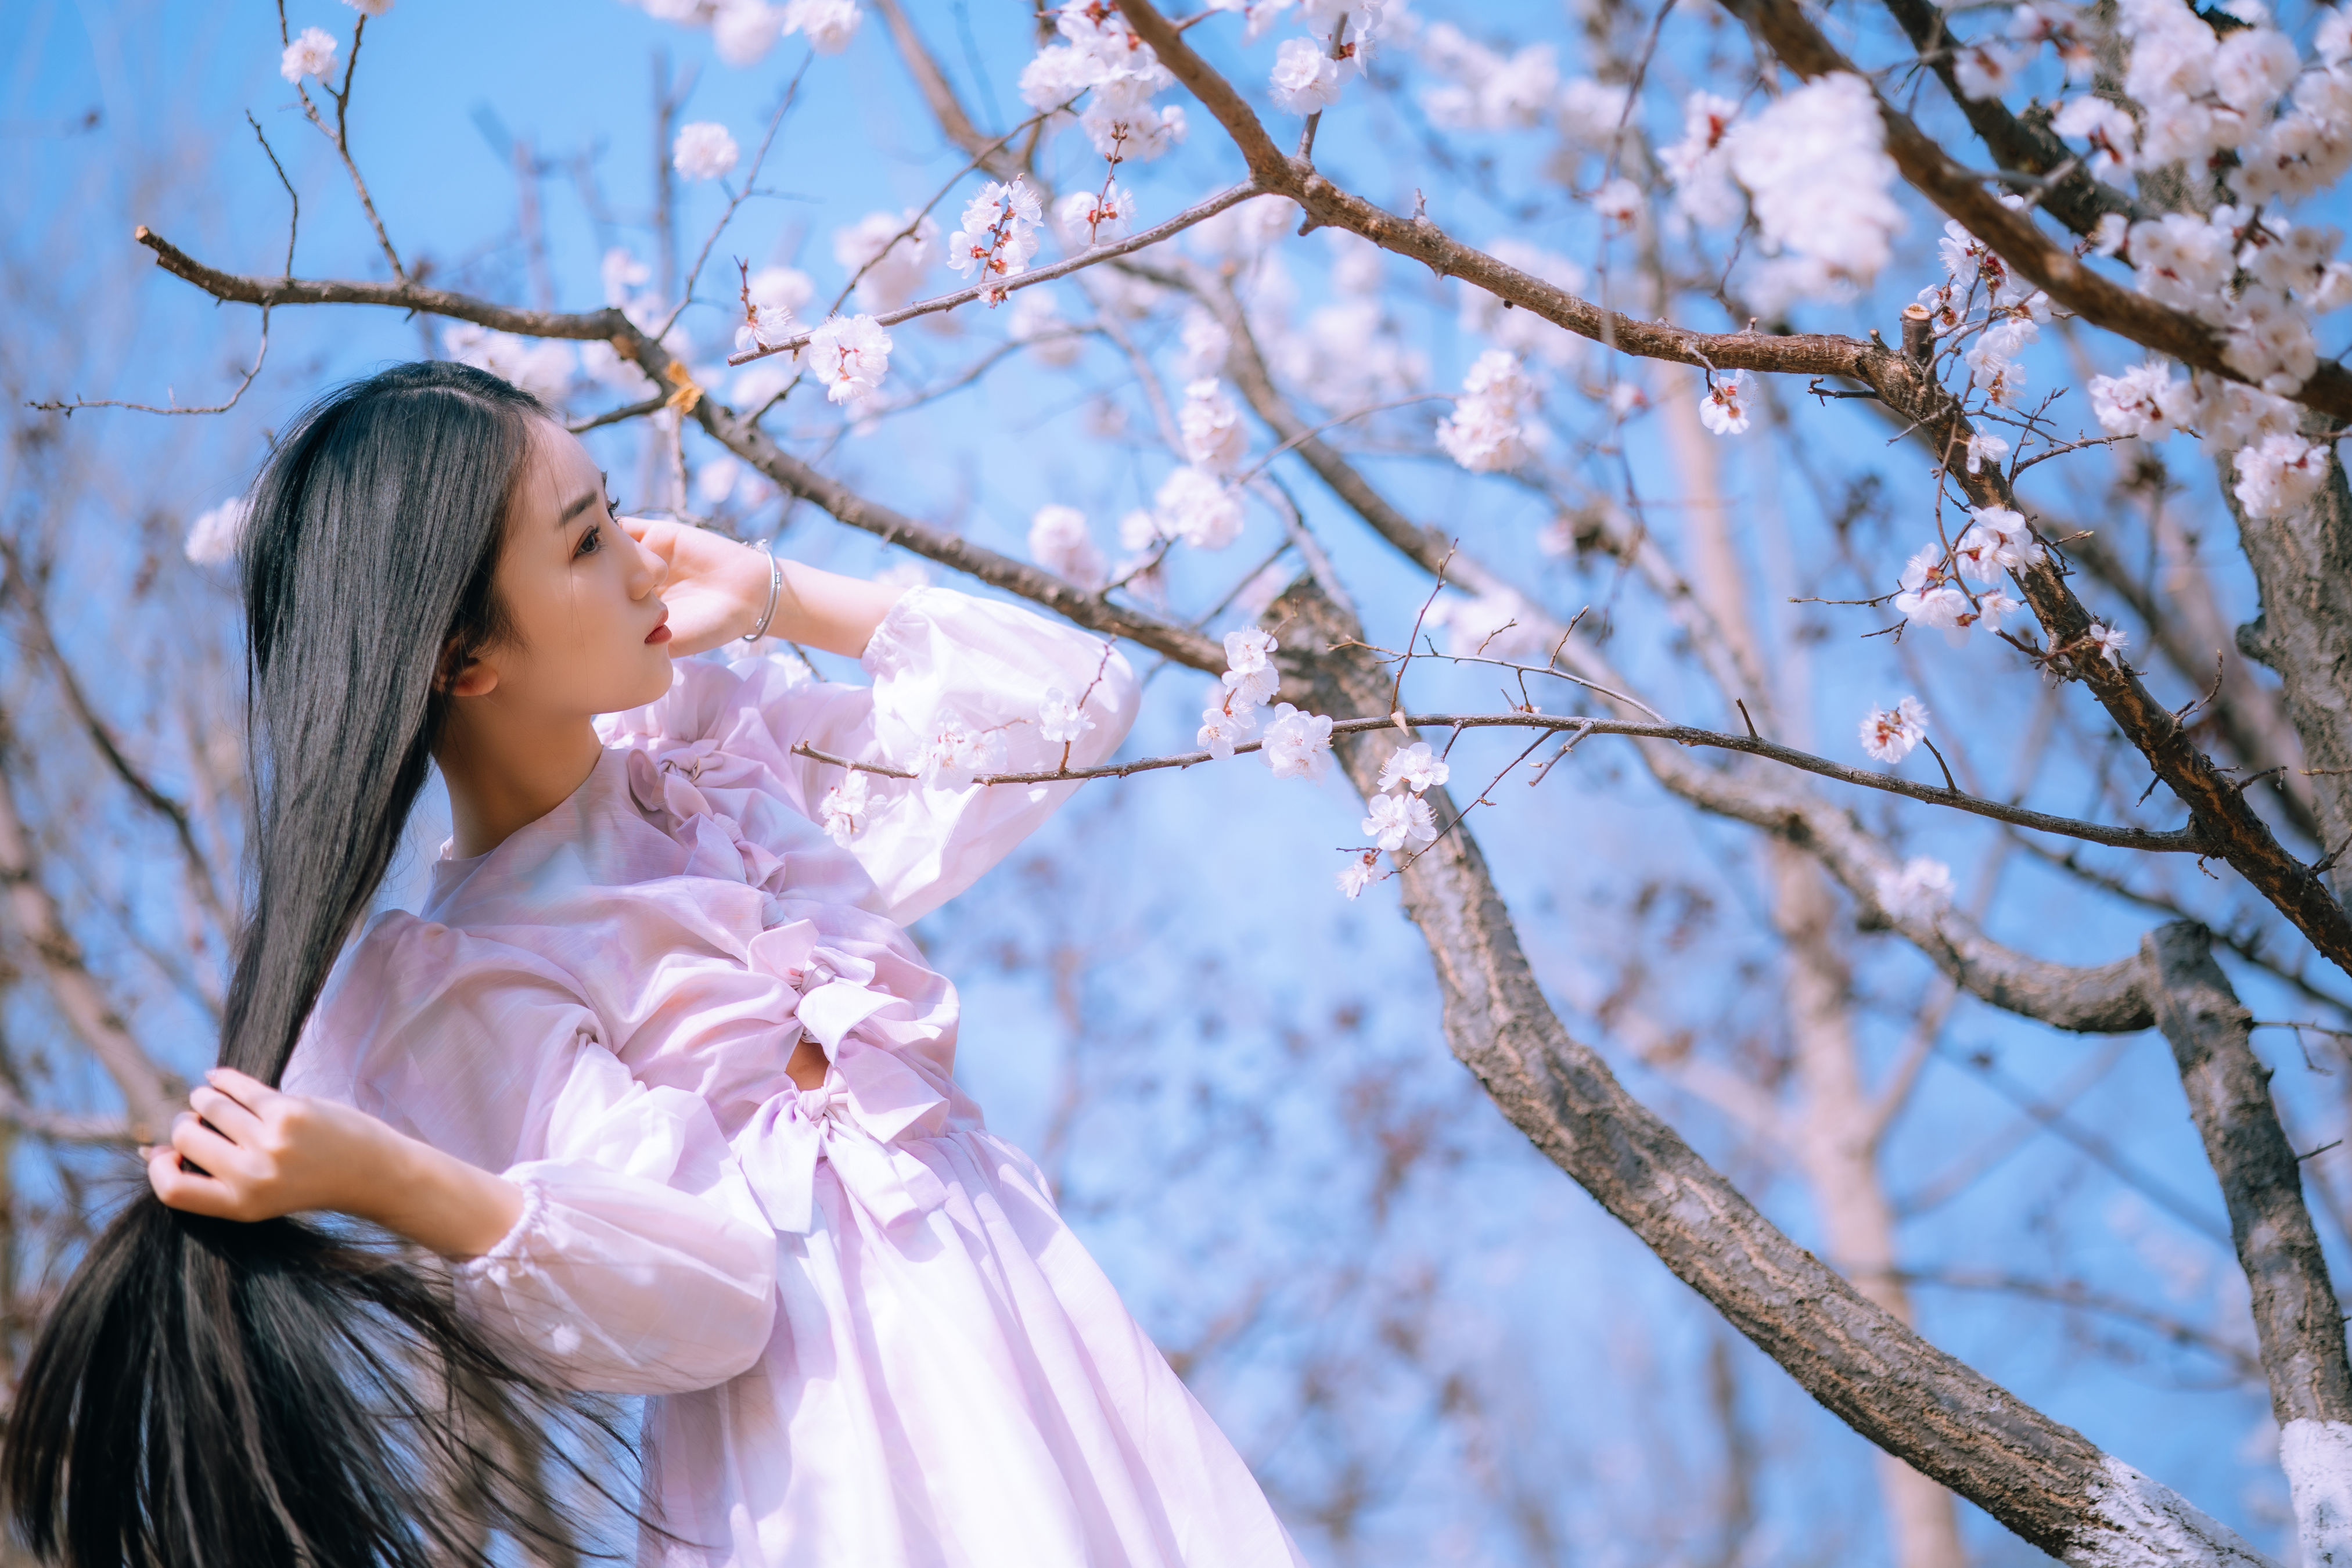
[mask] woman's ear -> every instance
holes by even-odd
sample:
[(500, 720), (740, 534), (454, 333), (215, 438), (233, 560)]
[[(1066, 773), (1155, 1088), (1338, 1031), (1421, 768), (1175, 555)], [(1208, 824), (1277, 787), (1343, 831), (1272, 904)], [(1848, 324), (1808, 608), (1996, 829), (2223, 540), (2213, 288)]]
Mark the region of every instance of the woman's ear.
[(436, 683), (445, 693), (457, 699), (486, 695), (496, 688), (499, 674), (495, 667), (478, 657), (463, 654), (454, 641), (445, 651)]

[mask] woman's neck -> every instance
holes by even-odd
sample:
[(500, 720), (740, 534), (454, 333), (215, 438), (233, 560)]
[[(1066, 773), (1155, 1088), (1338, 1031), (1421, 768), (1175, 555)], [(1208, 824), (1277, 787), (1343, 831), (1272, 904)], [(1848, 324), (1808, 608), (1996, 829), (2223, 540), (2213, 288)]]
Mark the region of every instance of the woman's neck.
[(519, 829), (551, 811), (579, 789), (592, 773), (604, 748), (591, 722), (583, 718), (538, 725), (513, 722), (513, 715), (467, 713), (463, 709), (453, 716), (434, 754), (449, 793), (453, 827), (453, 854), (461, 859), (488, 852)]

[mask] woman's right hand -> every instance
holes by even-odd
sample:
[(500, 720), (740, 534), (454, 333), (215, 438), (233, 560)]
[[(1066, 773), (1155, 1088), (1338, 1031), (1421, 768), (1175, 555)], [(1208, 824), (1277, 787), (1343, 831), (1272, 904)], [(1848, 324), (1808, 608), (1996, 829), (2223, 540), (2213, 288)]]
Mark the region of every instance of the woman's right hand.
[(365, 1218), (445, 1256), (465, 1257), (485, 1252), (510, 1229), (524, 1205), (520, 1187), (403, 1134), (362, 1110), (330, 1100), (288, 1094), (234, 1068), (214, 1068), (190, 1096), (190, 1110), (175, 1117), (169, 1143), (142, 1149), (151, 1185), (166, 1206), (247, 1223), (318, 1209)]

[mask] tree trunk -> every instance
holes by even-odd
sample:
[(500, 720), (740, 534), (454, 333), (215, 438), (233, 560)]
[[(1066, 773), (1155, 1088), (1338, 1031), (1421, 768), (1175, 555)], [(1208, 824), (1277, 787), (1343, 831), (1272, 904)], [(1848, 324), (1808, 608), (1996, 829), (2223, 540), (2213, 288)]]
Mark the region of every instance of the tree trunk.
[(2252, 1306), (2306, 1568), (2352, 1568), (2352, 1361), (2347, 1358), (2343, 1316), (2302, 1191), (2299, 1165), (2278, 1120), (2268, 1087), (2270, 1074), (2250, 1047), (2251, 1016), (2211, 956), (2210, 931), (2183, 921), (2150, 931), (2142, 943), (2159, 1027), (2171, 1047), (2192, 1113), (2227, 1203), (2236, 1250), (2251, 1288)]
[(2352, 494), (2341, 464), (2330, 458), (2327, 479), (2311, 503), (2283, 518), (2259, 519), (2247, 516), (2232, 496), (2229, 464), (2221, 464), (2221, 489), (2239, 525), (2240, 540), (2259, 587), (2262, 616), (2237, 633), (2239, 651), (2267, 665), (2281, 677), (2285, 710), (2299, 737), (2314, 790), (2324, 853), (2342, 853), (2352, 841)]
[[(1896, 1224), (1879, 1168), (1874, 1110), (1862, 1082), (1851, 1026), (1852, 973), (1834, 936), (1837, 902), (1820, 868), (1801, 852), (1777, 841), (1766, 847), (1776, 923), (1787, 944), (1786, 1006), (1803, 1098), (1794, 1129), (1799, 1154), (1832, 1264), (1853, 1281), (1864, 1297), (1908, 1327), (1915, 1321), (1896, 1252)], [(1959, 1568), (1967, 1562), (1949, 1491), (1882, 1449), (1877, 1458), (1880, 1488), (1898, 1568)]]
[[(1728, 1182), (1620, 1085), (1598, 1054), (1569, 1035), (1541, 992), (1474, 837), (1459, 824), (1415, 858), (1402, 878), (1404, 910), (1422, 931), (1433, 954), (1448, 1043), (1516, 1126), (1822, 1405), (1871, 1441), (1979, 1505), (2031, 1543), (2081, 1568), (2268, 1567), (2268, 1560), (2193, 1506), (1926, 1342), (1768, 1222)], [(1310, 583), (1297, 584), (1270, 607), (1264, 622), (1285, 641), (1286, 697), (1327, 712), (1380, 711), (1388, 702), (1389, 678), (1360, 650), (1325, 651), (1357, 630)], [(1380, 765), (1406, 738), (1387, 730), (1343, 738), (1339, 758), (1360, 793), (1375, 794)], [(1441, 787), (1428, 794), (1441, 824), (1454, 823), (1456, 810)]]

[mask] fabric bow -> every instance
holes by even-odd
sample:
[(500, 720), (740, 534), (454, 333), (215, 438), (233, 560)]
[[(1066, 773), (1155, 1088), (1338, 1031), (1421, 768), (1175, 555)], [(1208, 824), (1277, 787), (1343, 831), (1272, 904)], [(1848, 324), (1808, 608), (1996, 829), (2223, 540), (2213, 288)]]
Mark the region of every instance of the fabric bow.
[(935, 1173), (898, 1141), (909, 1131), (933, 1131), (947, 1099), (892, 1050), (850, 1034), (886, 1008), (907, 1009), (904, 999), (871, 986), (877, 973), (872, 962), (818, 942), (815, 925), (803, 920), (764, 932), (751, 944), (754, 964), (786, 977), (798, 991), (799, 1029), (822, 1046), (831, 1064), (825, 1080), (815, 1089), (783, 1089), (766, 1101), (753, 1119), (744, 1161), (776, 1230), (806, 1235), (814, 1226), (814, 1175), (819, 1160), (830, 1160), (847, 1194), (887, 1229), (943, 1203), (946, 1191)]

